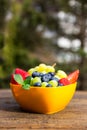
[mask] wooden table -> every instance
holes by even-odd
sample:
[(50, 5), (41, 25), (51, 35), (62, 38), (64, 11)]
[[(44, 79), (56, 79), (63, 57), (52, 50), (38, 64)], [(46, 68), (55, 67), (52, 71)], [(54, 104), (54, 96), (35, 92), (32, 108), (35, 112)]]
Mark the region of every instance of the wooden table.
[(55, 130), (53, 129), (60, 130), (87, 130), (87, 91), (85, 92), (77, 91), (74, 96), (73, 98), (67, 107), (63, 110), (57, 113), (50, 115), (40, 114), (32, 113), (28, 113), (21, 110), (19, 106), (15, 101), (12, 95), (11, 90), (7, 89), (3, 90), (0, 90), (0, 130), (8, 130), (6, 129), (15, 130), (13, 129), (20, 130), (37, 129), (44, 130), (46, 129), (51, 130)]

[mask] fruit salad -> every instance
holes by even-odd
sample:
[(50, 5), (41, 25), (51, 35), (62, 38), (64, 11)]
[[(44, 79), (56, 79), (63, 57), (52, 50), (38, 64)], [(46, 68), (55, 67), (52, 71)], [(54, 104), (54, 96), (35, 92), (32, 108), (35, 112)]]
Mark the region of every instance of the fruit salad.
[(62, 70), (57, 70), (56, 72), (55, 67), (56, 64), (52, 65), (53, 66), (47, 65), (46, 65), (42, 63), (42, 64), (39, 65), (35, 67), (30, 69), (27, 71), (23, 70), (19, 68), (16, 68), (14, 72), (11, 76), (11, 80), (10, 83), (18, 85), (21, 85), (23, 89), (29, 89), (31, 87), (44, 87), (42, 88), (49, 87), (59, 87), (64, 86), (77, 82), (77, 81), (79, 74), (79, 70), (76, 70), (68, 75)]

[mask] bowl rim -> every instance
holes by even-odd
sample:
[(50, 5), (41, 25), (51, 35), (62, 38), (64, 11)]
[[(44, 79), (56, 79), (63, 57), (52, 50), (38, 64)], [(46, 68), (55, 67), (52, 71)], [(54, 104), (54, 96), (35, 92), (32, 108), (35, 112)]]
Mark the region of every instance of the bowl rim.
[[(29, 91), (32, 87), (34, 89), (38, 88), (39, 89), (52, 89), (56, 88), (54, 89), (65, 88), (75, 84), (77, 85), (77, 82), (76, 82), (63, 86), (51, 87), (41, 87), (37, 86), (39, 87), (34, 86), (30, 86), (30, 89), (28, 89)], [(22, 87), (22, 85), (18, 84), (19, 85), (10, 83), (11, 87), (13, 84), (16, 88), (16, 85), (18, 87)], [(25, 90), (25, 89), (24, 88), (24, 90)]]

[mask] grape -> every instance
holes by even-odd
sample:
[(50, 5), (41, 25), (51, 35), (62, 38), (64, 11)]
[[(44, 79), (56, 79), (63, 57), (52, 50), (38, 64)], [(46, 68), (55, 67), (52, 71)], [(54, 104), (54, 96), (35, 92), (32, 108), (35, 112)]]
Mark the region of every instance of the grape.
[(48, 83), (46, 82), (42, 82), (41, 87), (46, 87)]
[(30, 84), (32, 87), (33, 83), (33, 78), (31, 78)]
[(57, 75), (53, 76), (59, 79), (61, 78)]
[(46, 65), (44, 64), (40, 64), (39, 66), (39, 70), (38, 68), (39, 72), (41, 72), (46, 70)]
[(54, 67), (51, 66), (47, 66), (46, 71), (47, 72), (55, 72), (55, 71)]
[(57, 75), (61, 78), (66, 78), (67, 76), (67, 75), (64, 71), (60, 70), (58, 70), (56, 74)]
[(40, 77), (37, 77), (33, 78), (33, 79), (32, 83), (33, 81), (33, 85), (38, 82), (42, 83), (41, 82), (41, 78)]
[(50, 80), (52, 81), (47, 82), (53, 86), (51, 87), (57, 87), (58, 86), (58, 82), (55, 80)]
[(35, 68), (35, 71), (38, 71), (39, 69), (39, 67), (37, 65)]
[(32, 76), (32, 73), (36, 70), (33, 68), (29, 69), (28, 71)]

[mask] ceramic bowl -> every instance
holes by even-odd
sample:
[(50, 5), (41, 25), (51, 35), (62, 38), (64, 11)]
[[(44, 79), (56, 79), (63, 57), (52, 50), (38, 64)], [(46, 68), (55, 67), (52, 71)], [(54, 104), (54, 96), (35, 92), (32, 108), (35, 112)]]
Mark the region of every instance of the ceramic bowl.
[(74, 94), (76, 87), (77, 83), (72, 84), (64, 86), (54, 87), (48, 87), (50, 88), (44, 87), (46, 88), (39, 87), (35, 87), (31, 86), (29, 90), (26, 90), (21, 87), (21, 85), (17, 85), (13, 84), (10, 83), (10, 86), (15, 99), (16, 99), (17, 103), (21, 106), (22, 109), (26, 111), (39, 113), (50, 114), (57, 112), (64, 109), (68, 104), (72, 98)]

